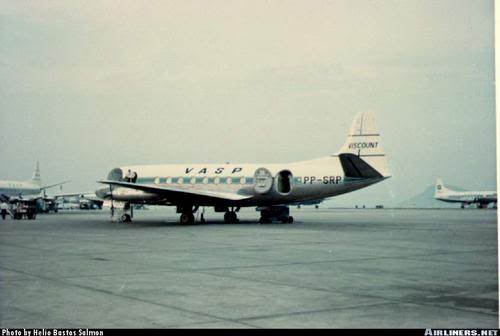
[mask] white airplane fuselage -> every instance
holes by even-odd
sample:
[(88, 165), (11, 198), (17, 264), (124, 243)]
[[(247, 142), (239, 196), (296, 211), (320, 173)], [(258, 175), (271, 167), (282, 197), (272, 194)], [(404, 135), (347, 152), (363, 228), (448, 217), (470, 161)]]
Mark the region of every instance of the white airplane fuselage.
[(452, 203), (461, 203), (462, 205), (471, 204), (477, 204), (482, 206), (486, 206), (490, 203), (497, 203), (497, 191), (455, 191), (450, 189), (445, 186), (439, 177), (436, 182), (435, 189), (435, 193), (434, 198), (440, 201)]
[[(236, 219), (236, 213), (240, 207), (257, 206), (261, 214), (261, 221), (265, 222), (270, 218), (278, 217), (284, 222), (291, 222), (286, 205), (320, 200), (360, 189), (381, 181), (391, 176), (384, 151), (381, 145), (380, 136), (372, 115), (365, 113), (357, 116), (354, 120), (344, 144), (336, 154), (312, 160), (280, 164), (276, 163), (264, 164), (187, 164), (126, 166), (112, 169), (105, 180), (98, 181), (106, 185), (96, 191), (96, 195), (102, 198), (124, 202), (124, 209), (130, 208), (130, 203), (142, 204), (175, 205), (181, 214), (181, 223), (193, 222), (193, 212), (200, 206), (214, 206), (217, 212), (226, 212), (225, 220), (233, 223)], [(124, 213), (122, 221), (129, 221), (131, 216)]]
[(492, 191), (473, 191), (459, 192), (454, 191), (450, 192), (446, 192), (436, 196), (436, 199), (441, 201), (453, 203), (468, 203), (466, 204), (476, 203), (480, 202), (487, 203), (497, 202), (497, 193)]
[(22, 181), (4, 180), (0, 180), (0, 194), (10, 197), (15, 196), (35, 196), (40, 194), (41, 190), (41, 186), (36, 184), (31, 181)]
[[(196, 201), (196, 205), (206, 206), (220, 204), (247, 206), (272, 205), (282, 205), (327, 198), (363, 188), (381, 181), (387, 177), (380, 177), (368, 179), (358, 179), (345, 176), (340, 160), (336, 155), (313, 160), (286, 164), (184, 164), (137, 166), (127, 166), (119, 168), (123, 173), (129, 170), (136, 172), (138, 177), (135, 183), (152, 185), (156, 187), (174, 187), (181, 190), (192, 191), (198, 190), (238, 194), (252, 197), (242, 200), (229, 200), (222, 202), (211, 199)], [(123, 187), (114, 187), (112, 191), (112, 198), (119, 201), (176, 204), (179, 200), (174, 199), (170, 200), (157, 194)], [(259, 180), (254, 174), (258, 168), (266, 168), (274, 178), (268, 182), (270, 189), (263, 192), (258, 187)], [(278, 177), (283, 171), (290, 184), (289, 188), (283, 188)], [(96, 192), (104, 197), (111, 192), (109, 187), (103, 187)]]

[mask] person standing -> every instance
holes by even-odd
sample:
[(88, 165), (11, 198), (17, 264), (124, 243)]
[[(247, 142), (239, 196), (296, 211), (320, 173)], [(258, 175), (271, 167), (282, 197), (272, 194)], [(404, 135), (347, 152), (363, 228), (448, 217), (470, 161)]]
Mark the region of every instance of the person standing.
[(6, 203), (5, 202), (1, 202), (0, 207), (0, 211), (2, 219), (5, 220), (7, 213), (7, 209), (8, 207)]

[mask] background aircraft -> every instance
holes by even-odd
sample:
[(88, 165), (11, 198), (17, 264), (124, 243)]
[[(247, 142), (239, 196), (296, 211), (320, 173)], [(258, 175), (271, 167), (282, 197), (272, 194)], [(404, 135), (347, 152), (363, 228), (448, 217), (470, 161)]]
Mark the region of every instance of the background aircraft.
[(96, 196), (94, 192), (85, 192), (83, 193), (61, 194), (55, 196), (55, 200), (58, 209), (66, 209), (75, 207), (75, 208), (88, 210), (95, 209), (102, 209), (103, 205), (103, 200)]
[(480, 208), (485, 208), (491, 203), (497, 203), (497, 191), (464, 191), (462, 192), (454, 191), (445, 187), (445, 186), (439, 177), (436, 182), (435, 189), (435, 199), (446, 202), (450, 202), (461, 203), (461, 207), (464, 209), (465, 205), (476, 204)]
[(129, 166), (111, 169), (106, 180), (99, 182), (109, 185), (96, 191), (96, 196), (122, 202), (123, 208), (122, 221), (130, 221), (133, 214), (129, 212), (131, 204), (151, 204), (176, 206), (182, 223), (194, 223), (194, 214), (200, 206), (213, 206), (216, 212), (225, 212), (224, 218), (225, 222), (238, 222), (236, 213), (242, 207), (256, 206), (261, 213), (260, 222), (268, 222), (276, 218), (284, 222), (292, 222), (293, 218), (289, 214), (288, 205), (319, 200), (360, 189), (381, 181), (391, 176), (383, 149), (380, 142), (380, 135), (371, 114), (365, 113), (357, 116), (352, 125), (345, 144), (337, 154), (306, 161), (283, 164), (192, 164)]
[(9, 201), (9, 199), (13, 198), (30, 199), (41, 198), (43, 197), (39, 194), (43, 191), (45, 195), (45, 190), (70, 182), (69, 181), (65, 181), (50, 185), (42, 186), (42, 184), (38, 160), (35, 165), (35, 168), (31, 179), (26, 181), (4, 180), (0, 180), (0, 200), (5, 201)]

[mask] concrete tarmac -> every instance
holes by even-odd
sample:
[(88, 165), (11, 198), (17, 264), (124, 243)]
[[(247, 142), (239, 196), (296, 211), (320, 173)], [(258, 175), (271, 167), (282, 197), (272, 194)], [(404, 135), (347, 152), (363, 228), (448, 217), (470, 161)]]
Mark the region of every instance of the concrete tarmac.
[(308, 209), (291, 209), (296, 222), (292, 224), (257, 224), (258, 213), (251, 209), (241, 210), (239, 224), (222, 224), (222, 214), (208, 213), (206, 224), (184, 226), (177, 223), (178, 215), (171, 210), (136, 211), (133, 223), (111, 223), (107, 211), (71, 212), (38, 216), (36, 220), (0, 221), (0, 327), (191, 328), (498, 328), (497, 210), (384, 210)]

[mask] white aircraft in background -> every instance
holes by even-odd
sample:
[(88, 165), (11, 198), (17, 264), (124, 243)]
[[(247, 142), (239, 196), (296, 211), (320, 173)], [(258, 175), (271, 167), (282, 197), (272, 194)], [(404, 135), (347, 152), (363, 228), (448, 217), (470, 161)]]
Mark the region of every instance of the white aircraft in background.
[(465, 205), (476, 204), (480, 208), (486, 208), (489, 203), (497, 203), (497, 191), (464, 191), (462, 192), (454, 191), (445, 187), (445, 186), (439, 177), (436, 182), (434, 198), (441, 201), (448, 202), (461, 203), (461, 207), (464, 209)]
[(78, 204), (77, 208), (82, 209), (102, 209), (103, 204), (103, 200), (96, 196), (95, 192), (80, 192), (82, 193), (77, 193), (59, 194), (54, 197), (61, 209), (69, 208), (71, 206), (64, 206), (64, 204)]
[(176, 206), (182, 223), (194, 223), (194, 213), (201, 207), (213, 206), (216, 212), (224, 212), (224, 222), (238, 222), (237, 213), (241, 207), (256, 206), (261, 213), (260, 223), (266, 223), (274, 219), (292, 223), (294, 218), (289, 215), (288, 205), (318, 200), (346, 193), (372, 185), (391, 176), (380, 140), (380, 135), (371, 114), (365, 113), (357, 116), (354, 120), (344, 146), (335, 154), (312, 160), (280, 164), (185, 164), (126, 166), (112, 169), (105, 180), (99, 182), (108, 185), (95, 191), (97, 196), (119, 202), (122, 209), (120, 220), (130, 222), (132, 214), (130, 204), (143, 204)]
[(66, 183), (70, 181), (65, 181), (50, 185), (42, 186), (40, 171), (38, 162), (37, 160), (35, 167), (31, 180), (22, 181), (6, 180), (0, 180), (0, 199), (4, 201), (8, 201), (11, 197), (24, 199), (29, 198), (29, 199), (40, 198), (39, 194), (47, 189), (61, 185)]

